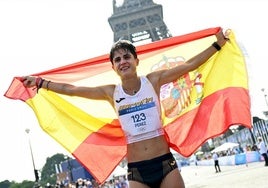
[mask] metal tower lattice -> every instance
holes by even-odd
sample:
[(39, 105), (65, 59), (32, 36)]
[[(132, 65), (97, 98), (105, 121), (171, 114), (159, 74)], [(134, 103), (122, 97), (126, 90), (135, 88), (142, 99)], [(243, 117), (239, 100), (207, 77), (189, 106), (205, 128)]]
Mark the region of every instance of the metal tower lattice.
[(114, 42), (115, 42), (121, 39), (125, 39), (129, 40), (133, 43), (140, 43), (151, 42), (164, 39), (164, 38), (168, 38), (172, 36), (163, 20), (163, 12), (162, 5), (156, 4), (151, 0), (124, 0), (123, 5), (117, 5), (116, 0), (113, 0), (113, 15), (107, 19), (114, 33)]

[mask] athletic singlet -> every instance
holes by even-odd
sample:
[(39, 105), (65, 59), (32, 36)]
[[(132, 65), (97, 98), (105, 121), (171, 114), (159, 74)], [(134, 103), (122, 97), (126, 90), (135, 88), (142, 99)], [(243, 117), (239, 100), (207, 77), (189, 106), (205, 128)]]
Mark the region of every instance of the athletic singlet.
[(156, 94), (152, 85), (149, 80), (145, 77), (140, 77), (141, 81), (141, 88), (136, 94), (132, 96), (125, 93), (123, 89), (121, 84), (117, 85), (114, 92), (114, 101), (115, 109), (117, 114), (123, 130), (125, 134), (128, 144), (156, 137), (164, 134), (162, 127), (161, 117), (160, 106), (157, 94)]

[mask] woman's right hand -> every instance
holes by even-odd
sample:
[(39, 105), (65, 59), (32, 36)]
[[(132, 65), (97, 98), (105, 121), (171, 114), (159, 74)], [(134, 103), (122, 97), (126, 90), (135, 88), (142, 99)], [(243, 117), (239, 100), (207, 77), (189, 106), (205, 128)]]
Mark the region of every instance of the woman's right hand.
[(38, 77), (32, 76), (23, 76), (22, 79), (23, 85), (27, 87), (39, 86), (38, 85), (39, 81), (37, 80), (42, 78)]

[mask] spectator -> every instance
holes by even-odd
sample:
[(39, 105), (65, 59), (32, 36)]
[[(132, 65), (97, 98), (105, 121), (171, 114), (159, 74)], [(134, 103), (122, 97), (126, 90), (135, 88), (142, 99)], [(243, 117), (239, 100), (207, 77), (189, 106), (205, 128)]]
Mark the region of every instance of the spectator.
[(216, 170), (216, 173), (221, 172), (221, 170), (219, 164), (218, 155), (215, 151), (212, 156), (214, 161), (214, 165)]
[(267, 152), (267, 148), (264, 142), (261, 137), (258, 137), (258, 149), (260, 153), (263, 157), (265, 161), (265, 166), (268, 166), (268, 159)]

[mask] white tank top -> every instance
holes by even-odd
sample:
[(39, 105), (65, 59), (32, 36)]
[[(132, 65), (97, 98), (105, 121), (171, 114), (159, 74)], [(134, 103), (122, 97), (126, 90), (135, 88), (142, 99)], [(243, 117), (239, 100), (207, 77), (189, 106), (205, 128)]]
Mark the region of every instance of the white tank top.
[(128, 144), (156, 137), (165, 134), (162, 128), (161, 115), (160, 105), (158, 97), (152, 85), (149, 80), (145, 77), (140, 77), (141, 81), (141, 87), (139, 91), (134, 95), (129, 95), (125, 93), (123, 89), (121, 84), (117, 85), (114, 92), (114, 103), (116, 112), (121, 125), (126, 137)]

